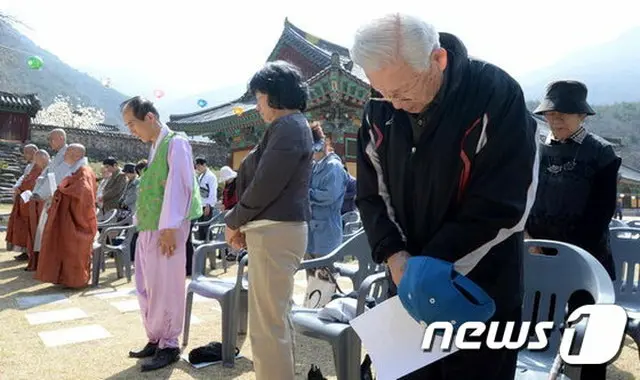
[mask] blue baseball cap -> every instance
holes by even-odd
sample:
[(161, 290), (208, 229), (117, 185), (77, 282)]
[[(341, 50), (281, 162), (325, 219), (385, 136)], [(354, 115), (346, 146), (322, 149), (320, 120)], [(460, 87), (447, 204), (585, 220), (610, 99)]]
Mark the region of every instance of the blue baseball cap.
[(428, 325), (435, 322), (450, 321), (455, 329), (466, 322), (473, 321), (486, 322), (495, 314), (495, 303), (484, 290), (464, 275), (456, 272), (452, 263), (428, 256), (416, 256), (408, 259), (403, 276), (398, 287), (398, 295), (407, 312), (419, 323)]

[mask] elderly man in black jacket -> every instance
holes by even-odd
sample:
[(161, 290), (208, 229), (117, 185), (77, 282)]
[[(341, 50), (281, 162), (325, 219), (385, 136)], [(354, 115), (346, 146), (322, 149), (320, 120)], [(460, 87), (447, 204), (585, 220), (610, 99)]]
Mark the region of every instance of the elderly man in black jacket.
[[(526, 108), (522, 90), (516, 81), (497, 66), (469, 57), (461, 41), (451, 34), (439, 33), (429, 24), (412, 16), (392, 14), (370, 22), (358, 30), (351, 53), (355, 63), (362, 67), (379, 96), (366, 103), (358, 140), (357, 202), (375, 262), (387, 264), (394, 284), (399, 285), (408, 257), (422, 255), (454, 263), (456, 271), (466, 276), (484, 289), (496, 303), (495, 321), (521, 321), (523, 229), (535, 197), (538, 171), (536, 123)], [(405, 379), (456, 380), (510, 380), (514, 378), (517, 356), (516, 350), (491, 350), (483, 344), (480, 350), (459, 351), (429, 366), (407, 375)]]

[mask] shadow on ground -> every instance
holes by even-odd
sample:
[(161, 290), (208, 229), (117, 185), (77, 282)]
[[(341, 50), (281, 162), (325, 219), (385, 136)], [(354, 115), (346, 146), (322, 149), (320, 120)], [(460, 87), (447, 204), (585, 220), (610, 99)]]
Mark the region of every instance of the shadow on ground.
[(171, 367), (155, 371), (144, 373), (140, 373), (140, 366), (141, 362), (109, 377), (104, 380), (141, 379), (168, 380), (175, 376), (177, 372), (187, 375), (194, 379), (200, 380), (221, 379), (232, 379), (239, 377), (243, 374), (253, 371), (252, 362), (245, 358), (239, 358), (236, 363), (234, 368), (225, 368), (218, 364), (199, 369), (194, 368), (189, 364), (181, 360)]

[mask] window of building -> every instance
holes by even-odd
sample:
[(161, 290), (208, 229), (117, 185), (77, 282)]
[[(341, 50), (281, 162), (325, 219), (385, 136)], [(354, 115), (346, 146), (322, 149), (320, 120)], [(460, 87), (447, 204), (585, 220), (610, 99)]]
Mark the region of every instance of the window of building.
[(351, 138), (347, 137), (346, 139), (345, 137), (345, 157), (348, 159), (356, 159), (357, 155), (357, 139), (355, 138)]

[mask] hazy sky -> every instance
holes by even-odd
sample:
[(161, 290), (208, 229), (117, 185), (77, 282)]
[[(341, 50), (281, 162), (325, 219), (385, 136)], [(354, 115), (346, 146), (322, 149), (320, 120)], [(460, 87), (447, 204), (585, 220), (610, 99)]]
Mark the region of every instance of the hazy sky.
[(373, 17), (391, 11), (411, 12), (436, 25), (439, 30), (451, 32), (459, 36), (472, 54), (499, 65), (516, 77), (555, 62), (570, 52), (611, 40), (627, 30), (640, 25), (640, 2), (632, 0), (584, 1), (566, 0), (543, 0), (522, 2), (501, 0), (437, 1), (380, 1), (380, 6), (371, 6), (372, 1), (326, 0), (309, 2), (284, 0), (260, 1), (183, 0), (177, 1), (146, 0), (0, 0), (0, 9), (21, 19), (34, 30), (27, 33), (35, 42), (52, 52), (68, 63), (97, 77), (111, 77), (113, 87), (129, 93), (139, 93), (150, 96), (154, 89), (162, 89), (168, 98), (177, 98), (245, 82), (266, 59), (282, 31), (285, 17), (302, 29), (324, 39), (349, 47), (355, 30), (359, 24)]

